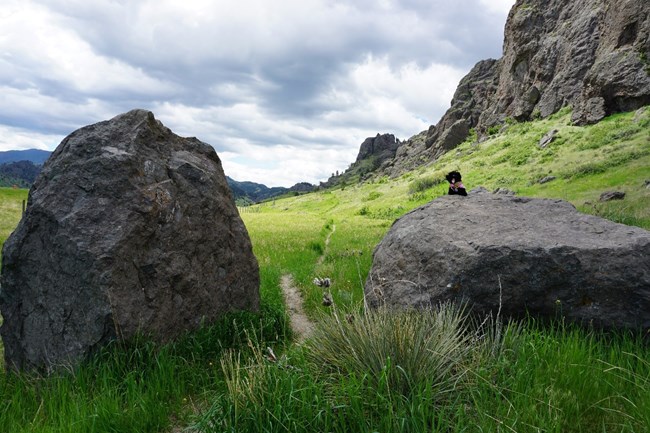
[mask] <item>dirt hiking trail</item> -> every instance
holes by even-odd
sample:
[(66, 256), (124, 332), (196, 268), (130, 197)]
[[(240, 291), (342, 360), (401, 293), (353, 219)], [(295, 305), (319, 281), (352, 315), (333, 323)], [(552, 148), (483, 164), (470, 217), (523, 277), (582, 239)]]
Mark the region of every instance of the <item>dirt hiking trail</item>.
[[(305, 313), (303, 306), (304, 302), (299, 288), (295, 285), (291, 274), (286, 274), (281, 277), (281, 286), (286, 305), (290, 316), (290, 321), (291, 327), (296, 337), (296, 342), (301, 343), (313, 333), (314, 324)], [(332, 223), (332, 229), (328, 234), (325, 241), (325, 247), (323, 253), (318, 259), (316, 264), (319, 266), (323, 263), (330, 241), (331, 235), (336, 231), (336, 226)]]

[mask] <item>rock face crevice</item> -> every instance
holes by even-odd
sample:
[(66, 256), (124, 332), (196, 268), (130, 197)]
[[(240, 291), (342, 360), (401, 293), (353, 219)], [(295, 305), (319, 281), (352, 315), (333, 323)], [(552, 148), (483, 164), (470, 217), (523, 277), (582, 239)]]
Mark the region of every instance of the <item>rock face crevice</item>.
[(366, 298), (370, 305), (386, 304), (400, 307), (428, 307), (445, 301), (466, 302), (476, 312), (483, 314), (496, 313), (519, 318), (528, 314), (543, 318), (565, 318), (571, 321), (610, 328), (650, 329), (650, 232), (579, 213), (571, 204), (560, 200), (534, 199), (495, 194), (471, 192), (467, 197), (443, 196), (397, 220), (386, 236), (375, 249), (372, 266), (365, 288)]
[(114, 338), (130, 338), (140, 332), (160, 341), (166, 341), (234, 310), (257, 310), (259, 306), (259, 272), (246, 230), (238, 214), (218, 157), (213, 148), (195, 138), (182, 138), (171, 132), (148, 111), (134, 110), (109, 120), (79, 129), (65, 138), (47, 162), (31, 190), (25, 215), (3, 248), (0, 302), (4, 322), (1, 329), (7, 366), (19, 369), (52, 369), (59, 365), (76, 362)]

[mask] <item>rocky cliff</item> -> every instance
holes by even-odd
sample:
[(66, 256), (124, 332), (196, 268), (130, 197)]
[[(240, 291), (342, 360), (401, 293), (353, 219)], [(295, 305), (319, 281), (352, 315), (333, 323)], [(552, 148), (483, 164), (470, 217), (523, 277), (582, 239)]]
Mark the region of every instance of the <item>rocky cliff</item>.
[(384, 162), (383, 174), (396, 175), (436, 158), (465, 140), (473, 128), (481, 138), (489, 128), (504, 122), (506, 118), (522, 121), (549, 116), (565, 106), (573, 106), (573, 121), (579, 124), (594, 123), (615, 112), (630, 111), (650, 103), (650, 2), (634, 0), (518, 0), (510, 12), (505, 28), (503, 56), (500, 60), (481, 60), (460, 82), (449, 109), (436, 125), (431, 126), (423, 139), (424, 132), (404, 141), (396, 152), (395, 160)]
[(402, 144), (393, 134), (378, 134), (374, 137), (367, 137), (361, 145), (355, 162), (343, 173), (336, 172), (325, 182), (321, 182), (320, 187), (330, 187), (355, 181), (361, 181), (365, 179), (372, 173), (378, 170), (383, 171), (386, 167), (391, 165), (396, 156), (396, 153)]

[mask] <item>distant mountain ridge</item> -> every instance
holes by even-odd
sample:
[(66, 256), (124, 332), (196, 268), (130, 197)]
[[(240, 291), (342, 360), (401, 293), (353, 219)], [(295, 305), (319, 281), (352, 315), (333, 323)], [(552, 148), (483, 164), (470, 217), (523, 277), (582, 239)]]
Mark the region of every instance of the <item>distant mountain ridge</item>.
[(30, 149), (26, 150), (13, 150), (0, 152), (0, 186), (5, 187), (10, 187), (29, 188), (34, 181), (36, 177), (40, 172), (42, 165), (49, 157), (52, 152), (36, 149)]
[(0, 151), (0, 164), (23, 161), (29, 161), (36, 165), (41, 165), (48, 159), (52, 152), (38, 149), (28, 149), (26, 150), (18, 150)]
[(265, 185), (248, 181), (237, 181), (227, 176), (225, 177), (238, 205), (245, 205), (259, 202), (287, 194), (297, 194), (309, 192), (314, 190), (315, 186), (307, 182), (298, 183), (289, 188), (283, 187), (268, 187)]
[(5, 187), (10, 187), (29, 188), (40, 172), (42, 165), (37, 165), (30, 161), (22, 160), (21, 161), (11, 162), (0, 164), (0, 186)]

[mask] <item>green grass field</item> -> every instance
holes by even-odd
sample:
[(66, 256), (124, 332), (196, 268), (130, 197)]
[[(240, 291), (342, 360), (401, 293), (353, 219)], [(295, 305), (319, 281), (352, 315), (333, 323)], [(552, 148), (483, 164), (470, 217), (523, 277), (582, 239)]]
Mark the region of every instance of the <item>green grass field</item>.
[[(395, 179), (377, 178), (372, 181), (256, 205), (258, 211), (242, 213), (260, 265), (262, 305), (261, 314), (232, 314), (212, 326), (163, 347), (144, 340), (114, 345), (74, 370), (45, 377), (7, 373), (0, 375), (0, 432), (220, 432), (650, 432), (650, 348), (646, 337), (623, 333), (606, 335), (560, 322), (544, 327), (532, 319), (516, 325), (491, 321), (479, 325), (451, 307), (422, 314), (363, 310), (363, 284), (371, 265), (372, 251), (396, 218), (446, 192), (446, 185), (440, 182), (445, 172), (458, 168), (467, 187), (507, 188), (527, 196), (560, 198), (572, 202), (578, 209), (617, 221), (650, 229), (650, 191), (644, 184), (650, 178), (650, 107), (642, 113), (618, 114), (590, 127), (572, 127), (567, 110), (541, 121), (508, 125), (506, 130), (481, 143), (468, 141), (430, 165)], [(293, 344), (279, 282), (283, 275), (290, 274), (302, 292), (307, 312), (316, 323), (315, 335), (302, 345)], [(18, 221), (26, 190), (0, 190), (0, 217), (2, 242)], [(315, 277), (331, 277), (334, 307), (322, 306), (323, 289), (311, 283)], [(625, 200), (599, 203), (600, 193), (611, 190), (625, 191)], [(537, 146), (539, 139), (551, 129), (559, 130), (556, 140), (544, 150)], [(279, 358), (270, 362), (266, 347), (272, 348)], [(553, 175), (557, 179), (540, 185), (539, 179)]]
[(27, 201), (28, 191), (24, 189), (0, 188), (0, 250), (9, 235), (16, 227), (22, 215), (22, 211), (23, 201)]

